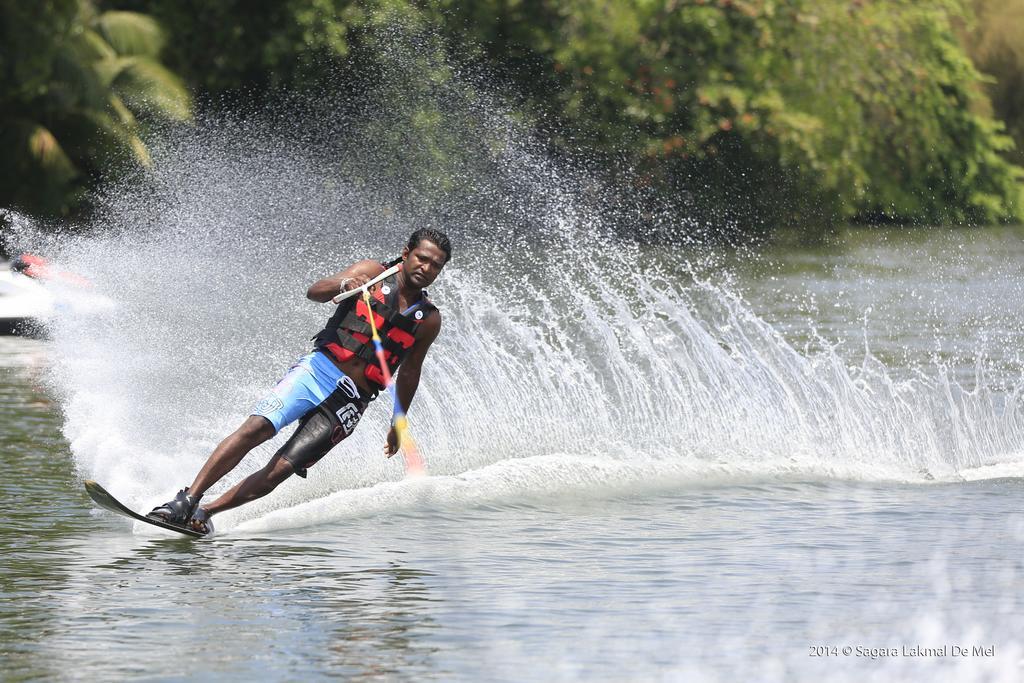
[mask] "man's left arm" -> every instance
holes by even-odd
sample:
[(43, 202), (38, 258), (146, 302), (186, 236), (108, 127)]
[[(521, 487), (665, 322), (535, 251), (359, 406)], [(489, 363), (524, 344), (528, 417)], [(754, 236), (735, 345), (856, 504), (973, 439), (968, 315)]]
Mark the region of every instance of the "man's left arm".
[[(439, 334), (441, 326), (441, 319), (440, 312), (436, 312), (420, 324), (420, 333), (415, 343), (403, 360), (395, 380), (395, 388), (398, 401), (404, 411), (408, 413), (412, 401), (418, 388), (423, 362), (430, 347)], [(385, 448), (385, 454), (389, 457), (398, 451), (399, 444), (396, 431), (393, 426), (389, 431)]]

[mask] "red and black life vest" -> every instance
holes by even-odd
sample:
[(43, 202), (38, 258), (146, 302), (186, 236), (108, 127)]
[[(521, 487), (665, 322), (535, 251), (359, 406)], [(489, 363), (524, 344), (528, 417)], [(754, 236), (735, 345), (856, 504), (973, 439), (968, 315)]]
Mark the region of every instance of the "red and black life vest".
[[(385, 382), (373, 345), (367, 307), (361, 296), (357, 295), (340, 303), (324, 329), (314, 337), (316, 348), (324, 350), (343, 362), (357, 356), (366, 363), (365, 376), (372, 388), (383, 389)], [(389, 370), (393, 375), (409, 350), (414, 345), (418, 326), (436, 309), (428, 300), (426, 291), (422, 292), (420, 300), (408, 308), (404, 313), (399, 310), (399, 289), (396, 274), (385, 279), (371, 291), (371, 306)]]

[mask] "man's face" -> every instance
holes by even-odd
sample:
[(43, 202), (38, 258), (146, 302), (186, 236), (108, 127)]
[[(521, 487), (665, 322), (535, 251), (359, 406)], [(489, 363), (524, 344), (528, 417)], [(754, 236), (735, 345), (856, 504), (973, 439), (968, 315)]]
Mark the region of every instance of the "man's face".
[(403, 270), (409, 282), (416, 287), (423, 288), (432, 284), (447, 261), (447, 254), (431, 241), (422, 239), (413, 250), (404, 249), (403, 256), (405, 260)]

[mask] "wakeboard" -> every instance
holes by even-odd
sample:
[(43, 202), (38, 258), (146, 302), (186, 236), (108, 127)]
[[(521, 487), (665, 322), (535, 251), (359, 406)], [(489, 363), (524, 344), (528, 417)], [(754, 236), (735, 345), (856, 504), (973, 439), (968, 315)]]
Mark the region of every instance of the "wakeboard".
[(84, 483), (87, 493), (94, 502), (101, 507), (112, 512), (155, 526), (195, 538), (203, 538), (203, 534), (188, 528), (172, 524), (144, 516), (130, 509), (115, 498), (98, 483), (87, 479)]

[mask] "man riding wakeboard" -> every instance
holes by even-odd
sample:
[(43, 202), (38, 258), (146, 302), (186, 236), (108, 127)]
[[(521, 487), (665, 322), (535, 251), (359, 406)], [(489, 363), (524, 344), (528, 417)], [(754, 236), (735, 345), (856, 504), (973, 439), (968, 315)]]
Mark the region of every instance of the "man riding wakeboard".
[[(371, 311), (384, 347), (384, 355), (391, 375), (402, 365), (395, 381), (397, 403), (407, 411), (418, 387), (423, 359), (441, 329), (441, 316), (425, 291), (452, 257), (448, 236), (437, 230), (426, 228), (413, 232), (399, 259), (387, 265), (365, 259), (338, 273), (315, 282), (307, 291), (307, 298), (324, 304), (343, 292), (359, 289), (384, 273), (388, 265), (400, 265), (399, 270), (370, 288), (370, 307), (359, 297), (351, 296), (339, 304), (325, 326), (314, 338), (315, 350), (299, 360), (270, 392), (256, 404), (248, 418), (216, 447), (190, 486), (179, 491), (175, 498), (153, 509), (147, 516), (209, 535), (213, 529), (211, 516), (266, 495), (294, 473), (305, 478), (308, 469), (354, 430), (366, 408), (386, 384), (371, 341)], [(263, 468), (249, 476), (208, 505), (199, 506), (205, 492), (238, 465), (251, 450), (276, 435), (281, 429), (296, 420), (300, 422), (294, 433)], [(387, 434), (384, 452), (387, 458), (397, 452), (400, 443), (394, 425)]]

